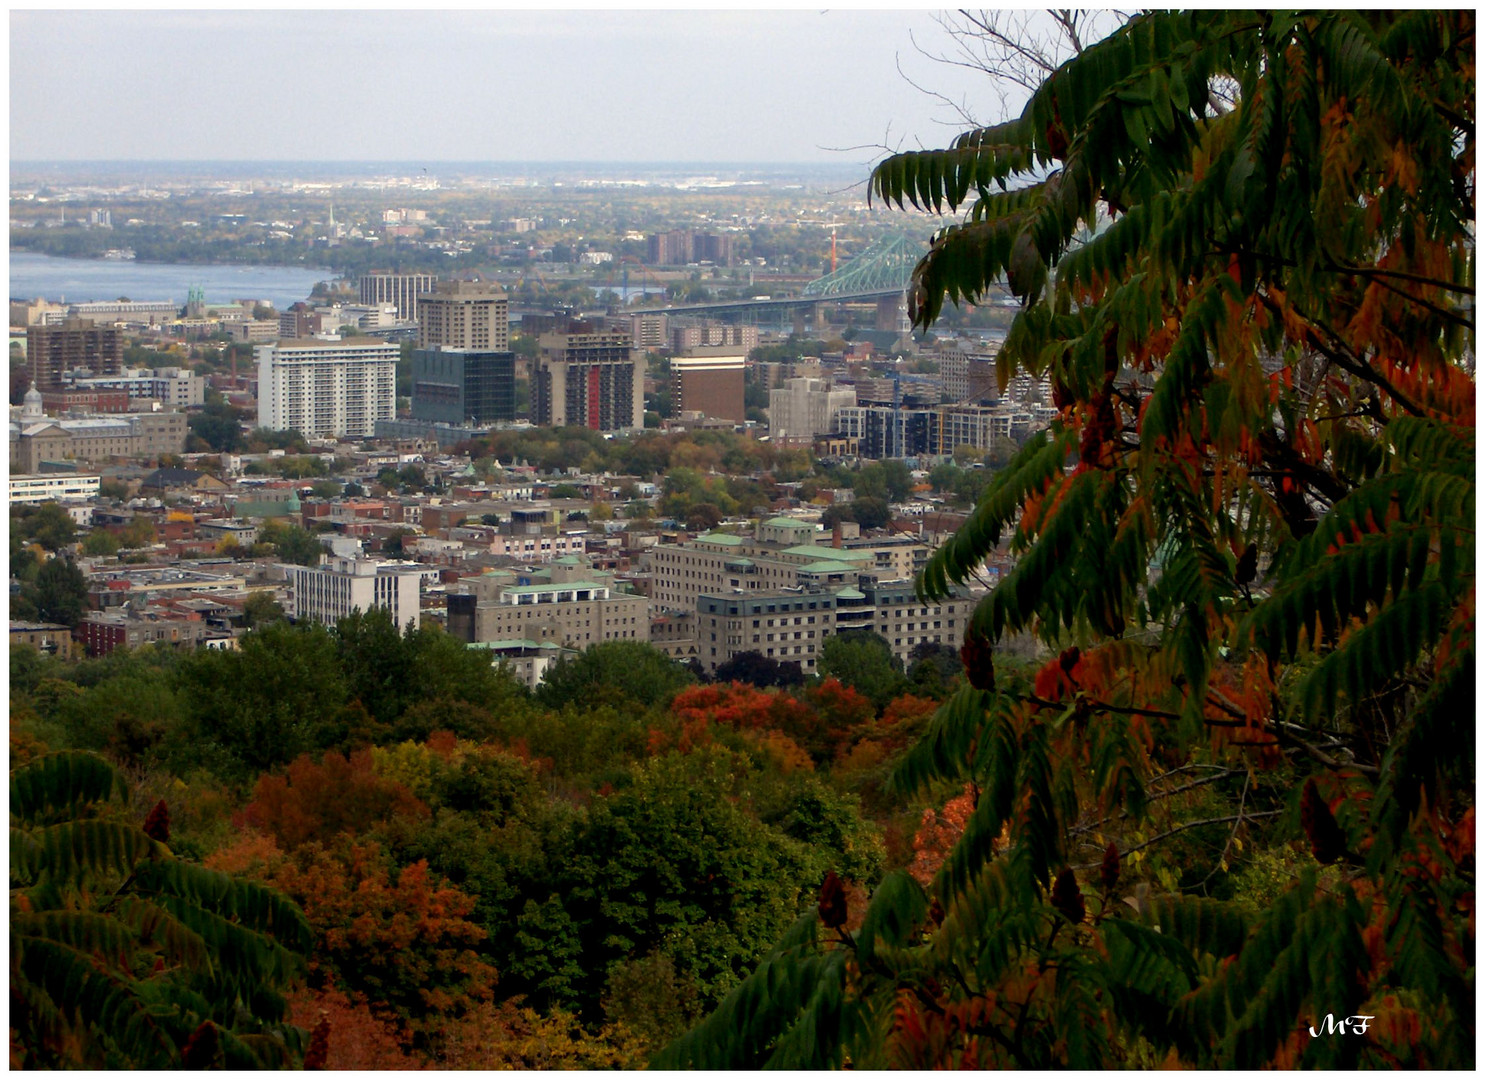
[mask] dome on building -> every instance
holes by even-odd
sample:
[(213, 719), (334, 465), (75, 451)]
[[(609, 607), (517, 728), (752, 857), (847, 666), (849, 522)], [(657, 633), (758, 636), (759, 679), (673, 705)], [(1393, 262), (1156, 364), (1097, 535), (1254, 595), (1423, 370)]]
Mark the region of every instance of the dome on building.
[(33, 382), (23, 397), (22, 417), (26, 419), (39, 419), (44, 415), (43, 406), (43, 398)]

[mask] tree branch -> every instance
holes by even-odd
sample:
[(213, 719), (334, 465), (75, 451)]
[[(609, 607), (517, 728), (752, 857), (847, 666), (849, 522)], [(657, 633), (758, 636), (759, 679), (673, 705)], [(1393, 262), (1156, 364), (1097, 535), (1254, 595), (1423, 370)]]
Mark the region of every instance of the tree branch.
[[(1283, 813), (1283, 810), (1254, 812), (1200, 820), (1184, 823), (1120, 853), (1122, 858), (1152, 845), (1171, 836), (1190, 829), (1209, 825), (1230, 823), (1236, 821), (1275, 817)], [(1090, 869), (1101, 864), (1091, 862), (1078, 865), (1074, 869)]]

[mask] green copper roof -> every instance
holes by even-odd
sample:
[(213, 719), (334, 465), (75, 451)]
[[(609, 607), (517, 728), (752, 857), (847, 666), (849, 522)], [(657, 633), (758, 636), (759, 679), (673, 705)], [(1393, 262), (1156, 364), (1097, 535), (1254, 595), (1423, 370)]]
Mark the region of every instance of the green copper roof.
[(855, 572), (856, 568), (843, 563), (829, 560), (821, 560), (799, 567), (799, 572), (822, 573), (848, 573)]
[(720, 533), (707, 533), (696, 537), (694, 542), (701, 543), (708, 543), (735, 546), (745, 543), (745, 538), (730, 534)]
[(854, 588), (848, 587), (839, 590), (835, 592), (836, 599), (847, 600), (852, 600), (865, 599), (865, 594)]
[(794, 556), (807, 556), (830, 561), (849, 561), (854, 562), (865, 561), (874, 562), (875, 556), (869, 551), (831, 548), (823, 545), (805, 544), (784, 549), (782, 554)]
[(764, 521), (762, 525), (776, 527), (803, 527), (813, 530), (815, 526), (811, 523), (789, 517), (780, 516)]

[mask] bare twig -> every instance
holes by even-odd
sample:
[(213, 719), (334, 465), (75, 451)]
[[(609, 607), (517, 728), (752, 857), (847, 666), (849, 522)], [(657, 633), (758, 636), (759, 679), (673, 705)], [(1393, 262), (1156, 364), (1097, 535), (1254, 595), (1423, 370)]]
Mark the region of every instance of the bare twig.
[[(1283, 809), (1226, 816), (1195, 821), (1182, 824), (1147, 840), (1120, 853), (1122, 858), (1152, 845), (1171, 836), (1190, 829), (1209, 825), (1224, 824), (1236, 821), (1275, 817), (1283, 813)], [(1097, 867), (1101, 863), (1091, 862), (1077, 865), (1074, 869), (1083, 870)]]
[(1241, 824), (1246, 797), (1252, 778), (1252, 773), (1250, 769), (1246, 774), (1238, 810), (1238, 818), (1235, 822), (1217, 862), (1200, 884), (1204, 887), (1226, 860), (1227, 853), (1236, 836), (1237, 831)]

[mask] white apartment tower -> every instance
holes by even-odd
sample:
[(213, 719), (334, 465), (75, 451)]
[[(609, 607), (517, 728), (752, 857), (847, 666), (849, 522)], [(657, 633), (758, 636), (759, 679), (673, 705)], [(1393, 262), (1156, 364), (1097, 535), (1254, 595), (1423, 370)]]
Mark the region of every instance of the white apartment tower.
[(374, 436), (376, 421), (395, 419), (396, 393), (396, 366), (401, 352), (397, 344), (361, 337), (337, 341), (298, 339), (257, 346), (259, 426), (277, 430), (294, 430), (307, 437)]

